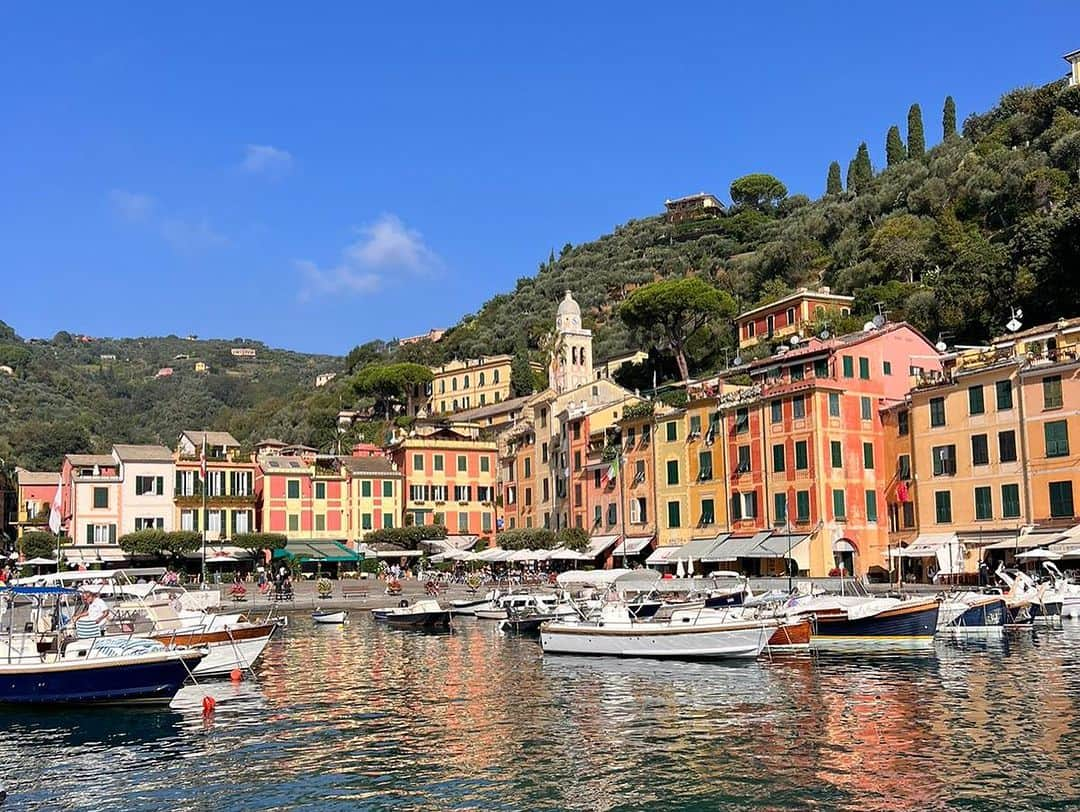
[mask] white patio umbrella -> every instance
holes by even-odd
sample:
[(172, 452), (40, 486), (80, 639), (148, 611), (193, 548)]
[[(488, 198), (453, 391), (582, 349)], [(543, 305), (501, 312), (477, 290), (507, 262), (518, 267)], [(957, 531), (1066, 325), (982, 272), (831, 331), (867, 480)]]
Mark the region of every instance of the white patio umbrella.
[(684, 563), (681, 558), (677, 560), (676, 567), (676, 575), (679, 579), (685, 577), (686, 572), (684, 567)]
[(1061, 558), (1061, 554), (1055, 552), (1044, 548), (1035, 548), (1016, 555), (1016, 559), (1030, 559), (1057, 560)]
[(23, 562), (24, 565), (35, 566), (51, 566), (57, 563), (55, 559), (53, 559), (42, 557), (36, 557)]
[(693, 565), (693, 561), (692, 557), (688, 557), (687, 562), (686, 577), (693, 577), (693, 571), (694, 573)]

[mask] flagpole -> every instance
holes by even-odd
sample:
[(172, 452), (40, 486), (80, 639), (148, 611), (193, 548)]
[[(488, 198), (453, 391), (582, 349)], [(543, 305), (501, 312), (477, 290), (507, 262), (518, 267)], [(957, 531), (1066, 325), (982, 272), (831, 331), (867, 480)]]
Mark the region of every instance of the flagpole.
[(206, 438), (204, 433), (200, 463), (201, 463), (202, 483), (202, 528), (201, 575), (201, 588), (204, 590), (208, 588), (207, 581), (207, 567), (206, 558), (207, 506), (208, 472), (206, 457)]

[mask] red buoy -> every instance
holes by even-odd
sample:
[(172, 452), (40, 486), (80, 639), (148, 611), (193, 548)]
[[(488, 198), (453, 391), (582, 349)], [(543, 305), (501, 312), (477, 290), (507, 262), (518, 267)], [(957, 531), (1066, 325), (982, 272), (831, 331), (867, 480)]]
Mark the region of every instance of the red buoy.
[(238, 682), (242, 680), (243, 676), (242, 671), (238, 668), (234, 668), (230, 673), (230, 679), (234, 682)]

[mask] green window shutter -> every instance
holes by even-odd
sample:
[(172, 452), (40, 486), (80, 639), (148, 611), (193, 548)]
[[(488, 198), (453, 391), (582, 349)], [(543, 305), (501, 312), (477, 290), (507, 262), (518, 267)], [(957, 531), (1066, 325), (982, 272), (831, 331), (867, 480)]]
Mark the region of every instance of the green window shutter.
[(992, 504), (991, 489), (988, 485), (981, 487), (976, 487), (974, 491), (975, 503), (975, 516), (976, 520), (987, 520), (992, 519)]
[(116, 524), (109, 524), (109, 544), (115, 544), (117, 540), (117, 528)]
[(665, 428), (667, 441), (672, 442), (677, 440), (677, 422), (673, 420), (667, 422)]
[(771, 411), (771, 423), (781, 423), (783, 418), (782, 409), (783, 401), (778, 399), (772, 401), (770, 405)]
[(878, 518), (877, 510), (876, 493), (874, 490), (866, 490), (865, 494), (866, 516), (867, 521), (876, 522)]
[(864, 396), (860, 398), (861, 416), (861, 420), (872, 420), (872, 403), (870, 398)]
[(393, 498), (394, 485), (393, 480), (384, 480), (382, 484), (382, 496), (385, 498)]
[(668, 503), (668, 526), (671, 528), (680, 528), (680, 503), (676, 501), (672, 501)]
[(929, 400), (930, 416), (930, 423), (932, 427), (939, 427), (944, 426), (946, 422), (944, 398), (933, 398)]
[(864, 469), (869, 470), (874, 470), (874, 449), (872, 443), (864, 442), (863, 445)]
[(797, 441), (795, 444), (795, 464), (796, 470), (808, 470), (808, 446), (806, 441)]
[(711, 480), (713, 477), (712, 451), (699, 452), (699, 478), (703, 480)]
[(367, 530), (372, 529), (372, 514), (368, 513), (363, 513), (361, 519), (362, 517), (362, 529)]
[(969, 407), (969, 415), (979, 415), (984, 413), (985, 407), (983, 393), (983, 387), (979, 385), (968, 387)]
[(869, 358), (863, 357), (859, 357), (859, 378), (865, 380), (869, 380), (870, 376), (870, 365)]
[(775, 444), (772, 449), (773, 453), (773, 466), (774, 472), (780, 473), (785, 471), (785, 449), (783, 444)]
[(678, 460), (671, 460), (666, 463), (667, 477), (667, 484), (671, 485), (675, 485), (679, 484), (679, 477)]
[(183, 494), (183, 472), (177, 471), (175, 474), (175, 487), (174, 491), (175, 495), (179, 495)]
[(797, 521), (804, 522), (809, 521), (810, 515), (810, 494), (808, 490), (796, 491), (796, 517)]
[(843, 464), (842, 446), (840, 441), (830, 441), (831, 461), (831, 466), (834, 468), (842, 468)]
[(1066, 420), (1049, 422), (1044, 425), (1044, 433), (1046, 452), (1046, 457), (1060, 457), (1069, 455), (1068, 428)]
[(1072, 481), (1049, 482), (1050, 508), (1051, 517), (1058, 518), (1071, 518), (1075, 516), (1073, 500)]
[(890, 361), (883, 361), (883, 374), (887, 376), (892, 374), (892, 367)]
[(487, 456), (481, 456), (479, 461), (480, 467), (480, 471), (486, 473), (490, 472), (490, 458)]
[(1012, 380), (1004, 380), (995, 383), (997, 410), (1002, 411), (1013, 409)]
[(850, 378), (854, 377), (854, 362), (852, 356), (843, 356), (842, 360), (843, 370), (843, 376), (846, 378)]
[(94, 543), (94, 527), (91, 525), (86, 525), (86, 541), (89, 545)]
[(787, 499), (786, 494), (779, 493), (774, 495), (774, 517), (776, 522), (786, 522), (787, 518)]
[(361, 496), (364, 498), (370, 498), (372, 495), (372, 484), (371, 480), (361, 480)]
[(834, 489), (832, 493), (834, 519), (839, 520), (846, 519), (846, 514), (845, 491), (841, 489)]
[(736, 521), (741, 520), (742, 516), (742, 503), (740, 494), (736, 493), (731, 496), (730, 511), (731, 520)]
[(829, 415), (833, 417), (840, 417), (840, 394), (835, 392), (830, 392), (828, 395), (828, 403)]
[(1062, 384), (1060, 376), (1047, 376), (1043, 381), (1044, 408), (1048, 409), (1061, 407), (1063, 402), (1062, 399)]
[(819, 359), (814, 362), (814, 373), (815, 377), (820, 378), (828, 377), (829, 374), (828, 361), (824, 359)]
[(951, 493), (948, 491), (937, 491), (935, 496), (936, 521), (940, 524), (946, 524), (951, 523), (952, 519), (951, 510)]
[(1003, 518), (1018, 518), (1021, 514), (1020, 507), (1019, 486), (1016, 484), (1004, 484), (1001, 486), (1002, 504), (1002, 514)]
[(1011, 430), (998, 433), (999, 443), (999, 462), (1013, 462), (1017, 460), (1015, 432)]
[(714, 499), (702, 499), (701, 504), (701, 520), (703, 524), (708, 525), (715, 523), (715, 516)]
[(983, 434), (973, 435), (971, 439), (972, 449), (972, 465), (984, 465), (989, 463), (989, 456), (987, 435)]
[(394, 519), (392, 513), (383, 513), (383, 526), (386, 528), (394, 528)]

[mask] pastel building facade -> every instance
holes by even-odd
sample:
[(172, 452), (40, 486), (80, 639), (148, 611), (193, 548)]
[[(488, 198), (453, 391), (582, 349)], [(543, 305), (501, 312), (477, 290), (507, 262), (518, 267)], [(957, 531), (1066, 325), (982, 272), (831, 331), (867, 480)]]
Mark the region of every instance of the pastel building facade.
[(790, 295), (741, 313), (736, 320), (739, 348), (745, 350), (762, 342), (788, 340), (792, 336), (805, 332), (805, 328), (811, 324), (827, 318), (831, 311), (843, 316), (849, 315), (854, 302), (854, 297), (834, 294), (827, 288), (817, 291), (811, 291), (804, 288)]
[(90, 562), (98, 560), (115, 561), (123, 559), (124, 555), (117, 545), (120, 527), (122, 504), (122, 487), (119, 462), (112, 454), (69, 454), (64, 457), (61, 470), (62, 528), (72, 540), (72, 546), (66, 553), (68, 560)]
[[(255, 532), (257, 528), (256, 466), (251, 457), (242, 453), (240, 443), (228, 432), (186, 430), (179, 435), (174, 460), (175, 470), (173, 488), (174, 522), (175, 529), (205, 533), (208, 542), (227, 541), (238, 534)], [(202, 458), (204, 447), (206, 452), (206, 476), (202, 475)]]
[(117, 462), (120, 481), (120, 520), (118, 533), (122, 536), (135, 531), (156, 529), (168, 532), (174, 530), (174, 504), (170, 487), (173, 483), (175, 470), (172, 452), (161, 445), (114, 445), (113, 454)]
[(29, 531), (47, 529), (47, 523), (51, 510), (51, 506), (60, 483), (60, 474), (53, 472), (37, 472), (16, 468), (17, 498), (16, 529), (19, 537)]

